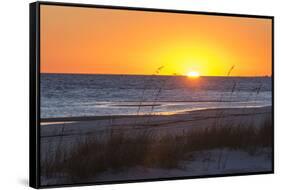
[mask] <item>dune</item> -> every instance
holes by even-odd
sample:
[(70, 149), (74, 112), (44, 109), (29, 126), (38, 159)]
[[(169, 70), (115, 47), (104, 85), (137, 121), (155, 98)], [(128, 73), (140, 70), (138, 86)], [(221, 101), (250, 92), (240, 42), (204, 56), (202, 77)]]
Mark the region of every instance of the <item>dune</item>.
[[(43, 184), (54, 184), (58, 182), (63, 183), (103, 181), (150, 178), (205, 175), (224, 174), (250, 172), (268, 172), (272, 170), (271, 156), (272, 148), (270, 142), (271, 135), (270, 128), (264, 130), (265, 124), (271, 117), (272, 107), (245, 108), (236, 108), (214, 109), (192, 111), (168, 115), (143, 115), (80, 117), (59, 118), (41, 119), (41, 138), (41, 158), (42, 168), (47, 167), (43, 164), (50, 164), (49, 160), (53, 160), (58, 161), (58, 149), (63, 149), (64, 154), (63, 159), (71, 158), (71, 164), (77, 159), (81, 159), (76, 151), (85, 148), (85, 141), (87, 149), (92, 146), (92, 151), (102, 152), (106, 149), (113, 148), (106, 157), (114, 156), (117, 161), (121, 151), (127, 150), (123, 154), (131, 154), (131, 157), (120, 159), (121, 161), (114, 165), (111, 161), (102, 169), (97, 173), (79, 178), (77, 171), (73, 169), (72, 174), (69, 170), (60, 172), (55, 170), (61, 177), (50, 175), (53, 171), (49, 171), (42, 175), (42, 180)], [(157, 159), (162, 159), (170, 161), (162, 164), (157, 164)], [(245, 147), (241, 146), (240, 141), (246, 143)], [(136, 155), (133, 159), (132, 151)], [(145, 158), (139, 160), (140, 155)], [(90, 150), (85, 154), (91, 154)], [(76, 178), (70, 175), (77, 175)], [(168, 153), (165, 149), (170, 149)], [(82, 171), (83, 176), (86, 171)], [(256, 136), (254, 139), (250, 136)], [(131, 165), (128, 162), (133, 161)], [(123, 164), (124, 161), (129, 164)], [(269, 122), (271, 127), (271, 119)], [(189, 139), (188, 143), (185, 139)], [(254, 151), (251, 147), (255, 147)], [(77, 153), (78, 157), (74, 157)], [(138, 161), (135, 160), (137, 156)]]

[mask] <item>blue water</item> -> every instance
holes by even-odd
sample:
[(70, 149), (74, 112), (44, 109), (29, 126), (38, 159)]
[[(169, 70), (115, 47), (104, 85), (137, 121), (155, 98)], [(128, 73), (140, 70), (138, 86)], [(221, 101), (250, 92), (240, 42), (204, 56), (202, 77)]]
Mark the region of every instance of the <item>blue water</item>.
[(186, 111), (193, 110), (215, 108), (244, 107), (257, 107), (272, 105), (271, 77), (201, 77), (197, 79), (191, 79), (181, 76), (144, 76), (122, 75), (89, 75), (67, 74), (41, 74), (41, 118), (80, 116), (122, 115), (133, 114), (169, 114)]

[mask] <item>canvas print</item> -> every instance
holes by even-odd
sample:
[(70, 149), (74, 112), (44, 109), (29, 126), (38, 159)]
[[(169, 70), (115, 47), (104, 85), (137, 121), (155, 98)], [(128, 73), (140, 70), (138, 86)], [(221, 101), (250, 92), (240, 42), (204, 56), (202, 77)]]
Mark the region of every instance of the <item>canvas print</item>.
[(181, 177), (192, 177), (271, 172), (273, 168), (272, 74), (272, 19), (193, 13), (180, 13), (134, 10), (125, 10), (89, 7), (44, 5), (40, 6), (40, 180), (41, 186), (141, 180), (170, 179)]

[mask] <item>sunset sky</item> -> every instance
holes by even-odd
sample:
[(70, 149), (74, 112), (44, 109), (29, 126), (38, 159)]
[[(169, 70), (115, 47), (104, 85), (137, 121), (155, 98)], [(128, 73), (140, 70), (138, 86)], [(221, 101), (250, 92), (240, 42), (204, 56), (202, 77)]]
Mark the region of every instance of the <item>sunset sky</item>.
[(182, 75), (192, 72), (197, 72), (204, 76), (224, 76), (233, 65), (235, 65), (231, 75), (236, 76), (258, 76), (271, 75), (271, 19), (216, 16), (190, 14), (166, 13), (88, 8), (60, 6), (41, 5), (41, 73), (82, 73), (105, 74), (154, 74), (158, 67), (164, 66), (159, 75), (171, 75), (175, 73)]

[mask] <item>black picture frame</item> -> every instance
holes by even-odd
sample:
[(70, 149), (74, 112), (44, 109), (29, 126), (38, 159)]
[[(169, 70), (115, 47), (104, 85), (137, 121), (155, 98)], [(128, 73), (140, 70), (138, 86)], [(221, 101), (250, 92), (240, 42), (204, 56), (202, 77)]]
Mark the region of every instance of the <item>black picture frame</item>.
[[(30, 17), (29, 20), (30, 34), (29, 32), (30, 46), (30, 67), (30, 79), (29, 83), (30, 87), (29, 96), (29, 185), (34, 188), (45, 188), (60, 187), (79, 186), (90, 185), (109, 184), (154, 181), (173, 180), (216, 177), (239, 176), (265, 174), (270, 174), (274, 173), (274, 16), (254, 15), (241, 14), (195, 11), (162, 9), (152, 8), (130, 7), (119, 6), (99, 5), (72, 3), (65, 3), (41, 1), (38, 1), (30, 4), (29, 13)], [(118, 181), (85, 183), (65, 184), (42, 186), (40, 183), (40, 5), (52, 5), (57, 6), (78, 7), (99, 8), (108, 9), (127, 10), (140, 11), (157, 12), (170, 13), (192, 14), (207, 15), (212, 15), (233, 17), (256, 18), (270, 19), (272, 23), (272, 120), (273, 124), (272, 137), (272, 143), (273, 147), (272, 156), (272, 170), (264, 172), (251, 172), (243, 173), (223, 174), (209, 175), (186, 177), (184, 176), (180, 177), (147, 179), (125, 180)]]

